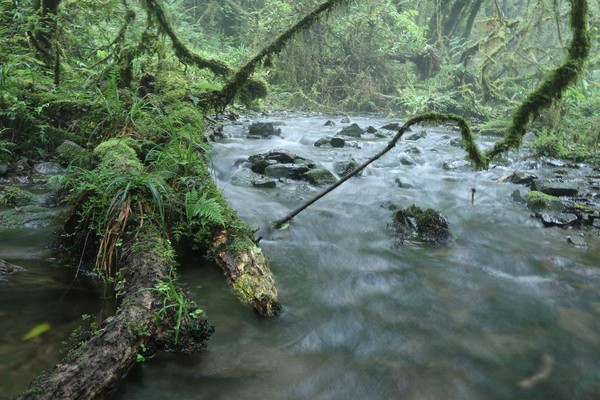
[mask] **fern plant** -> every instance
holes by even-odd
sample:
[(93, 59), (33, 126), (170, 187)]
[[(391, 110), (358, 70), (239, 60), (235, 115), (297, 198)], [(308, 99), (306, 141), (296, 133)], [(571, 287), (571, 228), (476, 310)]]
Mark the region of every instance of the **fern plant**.
[[(192, 189), (185, 193), (185, 202), (186, 220), (189, 225), (198, 222), (203, 226), (210, 224), (225, 226), (225, 221), (223, 215), (223, 210), (221, 205), (213, 198), (208, 198), (206, 192), (201, 194), (196, 189)], [(200, 222), (196, 219), (200, 217)]]

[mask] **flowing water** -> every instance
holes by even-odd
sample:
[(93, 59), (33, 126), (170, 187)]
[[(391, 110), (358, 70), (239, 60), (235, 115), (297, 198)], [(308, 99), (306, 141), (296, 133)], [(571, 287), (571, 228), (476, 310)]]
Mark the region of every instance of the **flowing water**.
[[(260, 244), (270, 259), (285, 312), (277, 319), (262, 319), (234, 299), (220, 271), (191, 254), (181, 260), (181, 276), (216, 328), (205, 353), (191, 357), (161, 354), (136, 367), (119, 390), (119, 399), (568, 399), (600, 399), (600, 239), (597, 231), (571, 231), (543, 228), (524, 206), (511, 200), (511, 192), (522, 187), (493, 181), (511, 170), (532, 168), (533, 164), (522, 162), (481, 172), (443, 170), (443, 162), (464, 157), (464, 152), (448, 144), (457, 134), (441, 127), (427, 128), (428, 136), (416, 142), (403, 141), (394, 150), (296, 217), (288, 229), (268, 234)], [(244, 125), (225, 128), (230, 137), (217, 143), (212, 160), (217, 181), (230, 203), (246, 221), (257, 227), (282, 216), (315, 194), (316, 188), (297, 182), (280, 183), (276, 189), (257, 189), (248, 184), (246, 173), (239, 160), (250, 155), (282, 148), (332, 168), (333, 162), (352, 158), (362, 162), (386, 145), (387, 139), (359, 140), (357, 148), (327, 149), (312, 146), (317, 139), (335, 133), (341, 127), (324, 127), (325, 118), (295, 118), (284, 121), (283, 136), (265, 140), (247, 140)], [(391, 203), (404, 208), (414, 203), (439, 209), (447, 217), (455, 240), (446, 245), (400, 244), (393, 238)], [(399, 160), (410, 146), (417, 146), (421, 153), (411, 155), (417, 165), (405, 166)], [(577, 248), (566, 242), (567, 234), (586, 241), (589, 247)], [(381, 126), (389, 120), (356, 119), (360, 126)], [(479, 144), (486, 149), (492, 143), (483, 139)], [(471, 188), (476, 188), (475, 202), (471, 202)], [(541, 176), (552, 171), (535, 170)]]
[[(442, 162), (464, 157), (464, 152), (449, 145), (450, 137), (458, 135), (440, 127), (427, 129), (428, 137), (413, 143), (402, 140), (401, 145), (366, 170), (362, 176), (349, 181), (296, 217), (289, 229), (267, 235), (260, 244), (271, 259), (285, 311), (278, 320), (261, 319), (233, 299), (219, 271), (190, 258), (184, 261), (183, 277), (217, 329), (205, 354), (189, 358), (161, 355), (135, 371), (121, 390), (121, 399), (568, 399), (600, 399), (600, 242), (597, 231), (578, 232), (543, 228), (523, 205), (513, 202), (510, 195), (518, 186), (492, 182), (511, 170), (532, 167), (523, 163), (482, 172), (443, 170)], [(324, 127), (325, 118), (300, 118), (285, 121), (282, 138), (247, 140), (244, 126), (227, 127), (230, 137), (217, 144), (213, 160), (216, 177), (231, 204), (247, 222), (257, 227), (280, 217), (313, 195), (314, 188), (294, 182), (281, 184), (275, 189), (257, 189), (248, 185), (239, 159), (280, 147), (330, 167), (334, 161), (352, 158), (362, 162), (382, 148), (388, 140), (376, 139), (360, 141), (359, 148), (325, 149), (312, 146), (317, 139), (335, 133), (340, 127)], [(393, 238), (389, 202), (404, 207), (414, 203), (439, 209), (447, 216), (455, 239), (448, 245), (398, 244)], [(420, 148), (416, 166), (403, 166), (398, 159), (410, 145)], [(588, 248), (574, 248), (565, 238), (583, 233)], [(379, 126), (390, 121), (358, 119), (360, 126)], [(471, 187), (477, 188), (474, 205), (470, 200)], [(413, 189), (401, 189), (395, 179), (399, 179)], [(540, 176), (550, 171), (533, 171)], [(492, 142), (480, 142), (485, 149)]]

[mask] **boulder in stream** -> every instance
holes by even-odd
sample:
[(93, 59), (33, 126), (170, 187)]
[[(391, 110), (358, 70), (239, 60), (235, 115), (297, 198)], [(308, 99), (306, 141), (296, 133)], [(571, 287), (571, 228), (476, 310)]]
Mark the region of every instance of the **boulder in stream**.
[(406, 138), (406, 140), (411, 141), (417, 141), (421, 139), (423, 139), (427, 137), (427, 134), (425, 130), (422, 130), (418, 132), (411, 135)]
[(336, 161), (333, 165), (334, 172), (338, 174), (339, 176), (343, 177), (349, 174), (350, 173), (360, 165), (353, 159), (351, 160)]
[(579, 190), (576, 184), (568, 182), (556, 181), (551, 181), (546, 180), (539, 182), (534, 182), (533, 189), (549, 195), (556, 196), (575, 196), (578, 194)]
[(317, 168), (309, 171), (305, 173), (305, 179), (310, 183), (316, 186), (322, 186), (332, 184), (337, 182), (337, 178), (328, 170), (323, 168)]
[(440, 243), (446, 243), (450, 241), (451, 237), (448, 223), (445, 217), (437, 211), (430, 208), (424, 210), (414, 204), (407, 208), (399, 210), (394, 213), (394, 227), (398, 236), (401, 240), (415, 239), (427, 242)]
[(385, 130), (398, 131), (401, 125), (402, 124), (398, 123), (394, 122), (396, 123), (390, 123), (385, 125), (380, 128), (381, 129)]
[(274, 123), (270, 122), (253, 122), (249, 127), (249, 133), (247, 137), (255, 139), (258, 138), (268, 138), (272, 136), (281, 136), (281, 128), (276, 128)]
[(340, 135), (358, 138), (362, 136), (361, 135), (365, 133), (365, 130), (361, 128), (358, 124), (354, 123), (344, 128), (340, 131), (337, 133)]
[(456, 170), (465, 168), (470, 165), (470, 161), (463, 159), (458, 159), (460, 160), (448, 161), (444, 162), (442, 167), (446, 170)]

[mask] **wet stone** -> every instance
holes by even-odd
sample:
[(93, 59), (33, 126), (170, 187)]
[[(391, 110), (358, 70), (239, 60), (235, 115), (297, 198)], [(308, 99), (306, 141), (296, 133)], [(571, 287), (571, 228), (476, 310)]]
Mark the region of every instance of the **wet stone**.
[(423, 139), (427, 137), (427, 134), (425, 130), (422, 130), (418, 132), (411, 135), (406, 138), (406, 140), (411, 141), (417, 141), (421, 139)]
[(374, 134), (375, 133), (379, 131), (374, 127), (372, 126), (368, 126), (366, 130), (366, 132), (370, 134)]
[(337, 179), (329, 170), (321, 168), (317, 168), (309, 171), (304, 175), (305, 179), (310, 183), (316, 186), (320, 186), (332, 184), (338, 181)]
[(511, 182), (516, 184), (529, 185), (533, 183), (538, 178), (536, 175), (532, 174), (516, 172), (515, 173), (510, 179)]
[(255, 122), (249, 126), (249, 131), (248, 138), (268, 138), (272, 136), (281, 136), (281, 128), (276, 128), (274, 123), (268, 122)]
[(66, 170), (59, 163), (49, 162), (36, 163), (33, 168), (34, 172), (39, 174), (46, 175), (53, 175), (62, 174), (66, 172)]
[(535, 182), (535, 189), (543, 193), (554, 196), (576, 196), (579, 191), (577, 186), (572, 183), (560, 182), (543, 181), (541, 182)]
[(330, 142), (331, 146), (335, 148), (341, 148), (345, 147), (346, 143), (346, 142), (344, 139), (336, 137), (335, 137), (330, 140)]
[(365, 133), (365, 130), (361, 128), (355, 123), (354, 123), (349, 126), (344, 128), (340, 131), (337, 133), (340, 135), (352, 137), (361, 137), (361, 135)]
[(462, 147), (462, 139), (460, 138), (452, 138), (449, 143), (452, 147), (454, 147), (458, 148)]
[(275, 188), (277, 185), (276, 180), (264, 178), (259, 178), (261, 179), (256, 179), (252, 181), (252, 185), (255, 187), (262, 188)]
[(334, 126), (336, 125), (334, 121), (330, 120), (329, 120), (325, 122), (324, 126)]
[(273, 164), (275, 165), (270, 165), (265, 169), (264, 174), (271, 177), (278, 178), (303, 179), (305, 173), (309, 172), (309, 167), (305, 165), (297, 164)]
[(465, 168), (470, 165), (470, 162), (466, 160), (462, 159), (459, 160), (449, 161), (444, 162), (443, 167), (446, 170), (454, 170), (461, 169)]
[(387, 130), (391, 130), (395, 131), (399, 130), (399, 129), (401, 125), (398, 123), (390, 123), (381, 127), (380, 129)]
[(334, 172), (343, 177), (347, 175), (352, 172), (352, 171), (358, 167), (358, 163), (354, 160), (345, 160), (343, 161), (338, 161), (333, 164)]
[(540, 218), (545, 227), (559, 226), (560, 227), (568, 226), (577, 224), (579, 220), (577, 215), (568, 213), (552, 214), (548, 213), (539, 214), (539, 218)]
[(340, 122), (341, 123), (346, 124), (351, 122), (349, 117), (346, 116), (342, 118)]

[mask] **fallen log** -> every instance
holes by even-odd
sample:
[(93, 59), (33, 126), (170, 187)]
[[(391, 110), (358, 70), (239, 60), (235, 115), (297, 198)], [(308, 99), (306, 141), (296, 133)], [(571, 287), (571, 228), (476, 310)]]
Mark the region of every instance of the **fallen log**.
[(156, 232), (148, 231), (134, 240), (120, 266), (119, 283), (122, 288), (119, 294), (119, 306), (115, 315), (104, 320), (89, 339), (73, 350), (51, 370), (43, 373), (19, 399), (95, 399), (108, 397), (117, 388), (121, 380), (136, 363), (160, 350), (186, 354), (195, 353), (205, 348), (207, 340), (213, 331), (203, 312), (182, 296), (174, 282), (173, 270), (174, 264), (170, 244)]
[(233, 239), (229, 231), (223, 230), (213, 239), (214, 259), (223, 271), (237, 298), (241, 301), (250, 305), (262, 316), (271, 317), (277, 316), (283, 308), (277, 299), (277, 291), (273, 277), (269, 267), (268, 258), (263, 254), (261, 249), (248, 237), (236, 237), (237, 244), (232, 250), (231, 246)]

